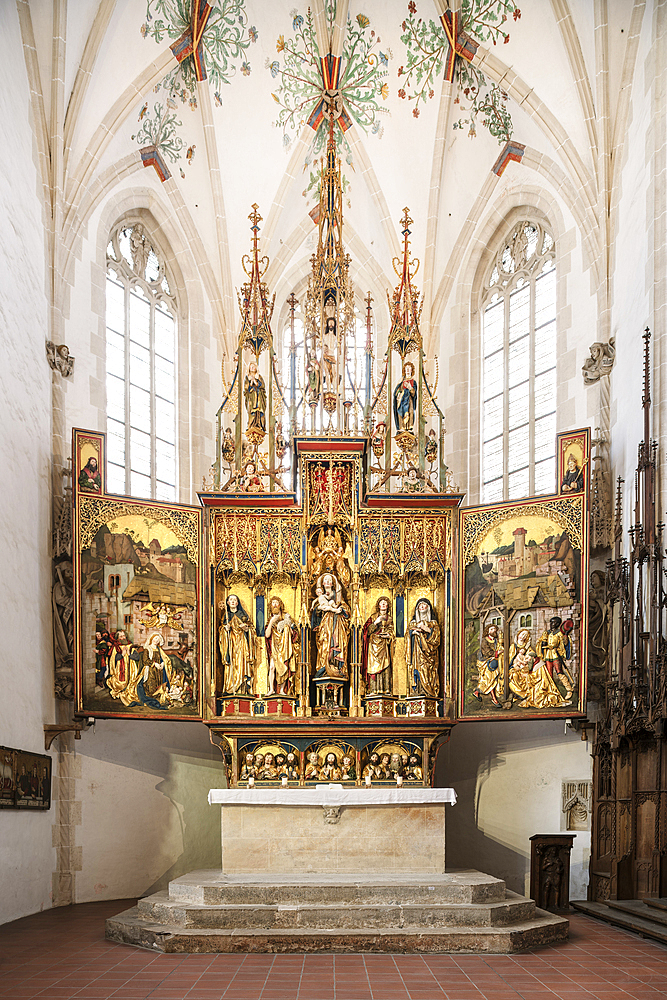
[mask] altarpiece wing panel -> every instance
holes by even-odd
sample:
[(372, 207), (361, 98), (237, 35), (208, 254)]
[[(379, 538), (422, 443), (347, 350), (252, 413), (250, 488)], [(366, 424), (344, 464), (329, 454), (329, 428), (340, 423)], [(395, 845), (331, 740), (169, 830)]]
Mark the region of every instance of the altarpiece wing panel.
[(555, 717), (586, 713), (586, 662), (588, 539), (587, 493), (583, 491), (567, 496), (536, 498), (460, 510), (458, 717), (464, 719)]
[[(82, 469), (81, 477), (75, 477), (74, 504), (75, 687), (77, 712), (92, 716), (201, 720), (203, 698), (202, 647), (202, 511), (195, 507), (104, 495), (102, 480), (89, 486)], [(80, 443), (99, 439), (99, 456), (104, 455), (104, 434), (74, 430), (73, 456), (91, 463)]]

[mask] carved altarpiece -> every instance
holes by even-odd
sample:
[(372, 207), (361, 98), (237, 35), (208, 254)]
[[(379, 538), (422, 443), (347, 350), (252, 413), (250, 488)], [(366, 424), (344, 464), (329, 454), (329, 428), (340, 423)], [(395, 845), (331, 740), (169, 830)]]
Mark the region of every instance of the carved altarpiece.
[[(494, 717), (496, 709), (479, 712), (469, 699), (479, 681), (482, 618), (503, 617), (496, 600), (509, 589), (495, 579), (500, 545), (505, 569), (528, 602), (504, 600), (520, 617), (507, 624), (504, 687), (520, 674), (526, 687), (534, 666), (521, 646), (516, 665), (507, 658), (520, 630), (531, 649), (539, 644), (551, 609), (567, 609), (548, 639), (561, 658), (539, 668), (558, 694), (534, 709), (517, 706), (512, 714), (571, 717), (581, 713), (585, 689), (586, 613), (579, 583), (586, 564), (586, 490), (459, 513), (462, 499), (444, 462), (444, 416), (437, 403), (437, 359), (426, 360), (420, 328), (421, 298), (413, 280), (420, 262), (411, 256), (409, 209), (402, 216), (403, 253), (393, 261), (399, 282), (389, 302), (390, 320), (386, 351), (377, 369), (370, 292), (366, 298), (365, 329), (359, 325), (343, 237), (341, 181), (332, 117), (321, 186), (317, 249), (301, 314), (302, 340), (295, 338), (296, 297), (291, 294), (288, 341), (277, 355), (271, 323), (274, 303), (264, 280), (269, 261), (259, 250), (259, 206), (250, 211), (252, 251), (242, 259), (247, 280), (239, 291), (240, 331), (231, 373), (223, 372), (223, 394), (217, 417), (216, 455), (195, 507), (106, 495), (99, 462), (82, 466), (85, 431), (74, 431), (75, 656), (77, 709), (82, 715), (201, 719), (220, 748), (230, 785), (339, 783), (431, 784), (438, 745), (459, 718)], [(479, 569), (483, 594), (465, 622), (457, 616), (475, 589), (468, 564)], [(484, 524), (479, 543), (498, 528), (501, 538), (485, 549), (492, 566), (472, 541), (471, 524)], [(516, 544), (507, 545), (503, 533), (511, 528)], [(526, 539), (519, 573), (519, 537)]]

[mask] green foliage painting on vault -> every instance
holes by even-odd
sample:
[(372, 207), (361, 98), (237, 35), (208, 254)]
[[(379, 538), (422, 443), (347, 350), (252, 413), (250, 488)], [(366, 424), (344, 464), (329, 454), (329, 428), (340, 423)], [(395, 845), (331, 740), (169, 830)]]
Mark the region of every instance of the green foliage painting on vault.
[[(248, 18), (244, 0), (217, 0), (206, 22), (201, 41), (202, 52), (207, 74), (215, 90), (219, 90), (221, 84), (229, 84), (237, 69), (239, 61), (242, 75), (250, 75), (250, 64), (247, 59), (247, 51), (251, 43), (257, 41), (258, 33), (256, 27), (248, 25)], [(191, 26), (192, 4), (195, 0), (148, 0), (145, 21), (141, 28), (143, 37), (151, 37), (159, 44), (166, 37), (173, 40), (180, 38)], [(194, 92), (196, 76), (193, 56), (189, 55), (181, 64), (185, 86)]]
[[(382, 135), (380, 115), (388, 111), (382, 105), (390, 91), (386, 80), (391, 53), (381, 42), (366, 15), (348, 16), (341, 60), (331, 87), (326, 86), (321, 54), (317, 42), (313, 16), (309, 8), (304, 15), (296, 10), (291, 11), (293, 37), (279, 35), (276, 43), (277, 59), (266, 60), (266, 67), (278, 84), (272, 95), (280, 109), (275, 125), (283, 130), (283, 143), (287, 147), (292, 139), (289, 133), (301, 129), (311, 118), (326, 90), (338, 93), (337, 117), (344, 123), (336, 132), (337, 146), (350, 163), (350, 149), (344, 134), (346, 128), (353, 122), (365, 132)], [(326, 114), (315, 126), (309, 162), (325, 149), (327, 130)], [(327, 24), (331, 32), (335, 15), (335, 5), (330, 3), (326, 7)]]
[[(434, 97), (436, 84), (442, 73), (450, 48), (446, 33), (442, 24), (418, 16), (417, 4), (411, 0), (408, 4), (408, 14), (401, 26), (401, 40), (406, 47), (405, 63), (399, 67), (399, 98), (415, 102), (412, 111), (414, 117), (419, 117), (421, 105)], [(468, 115), (452, 124), (456, 130), (467, 126), (469, 136), (476, 136), (478, 125), (482, 124), (501, 144), (510, 140), (513, 131), (512, 118), (506, 107), (507, 95), (497, 84), (489, 84), (484, 75), (471, 61), (457, 56), (454, 69), (457, 92), (456, 101)], [(511, 16), (515, 22), (520, 18), (521, 13), (514, 0), (463, 0), (460, 12), (460, 33), (480, 42), (508, 43), (510, 37), (505, 25)]]

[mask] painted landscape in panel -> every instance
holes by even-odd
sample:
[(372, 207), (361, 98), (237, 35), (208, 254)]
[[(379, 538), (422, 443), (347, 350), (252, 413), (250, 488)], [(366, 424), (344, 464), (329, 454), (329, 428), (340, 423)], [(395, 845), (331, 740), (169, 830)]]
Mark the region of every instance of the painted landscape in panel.
[[(141, 505), (136, 512), (120, 513), (101, 524), (88, 546), (81, 549), (79, 568), (80, 590), (79, 629), (80, 668), (79, 675), (81, 710), (92, 713), (164, 717), (199, 717), (200, 690), (197, 612), (198, 600), (197, 567), (161, 508), (148, 509)], [(133, 510), (125, 503), (121, 510)]]
[[(469, 560), (463, 567), (463, 599), (460, 660), (462, 667), (459, 684), (460, 716), (469, 718), (551, 716), (576, 714), (585, 702), (585, 610), (582, 605), (582, 543), (581, 516), (562, 516), (562, 510), (551, 511), (548, 501), (533, 503), (486, 514), (489, 529), (480, 528), (467, 552)], [(463, 511), (462, 531), (468, 516), (484, 519), (485, 512)], [(574, 513), (583, 509), (579, 500)]]

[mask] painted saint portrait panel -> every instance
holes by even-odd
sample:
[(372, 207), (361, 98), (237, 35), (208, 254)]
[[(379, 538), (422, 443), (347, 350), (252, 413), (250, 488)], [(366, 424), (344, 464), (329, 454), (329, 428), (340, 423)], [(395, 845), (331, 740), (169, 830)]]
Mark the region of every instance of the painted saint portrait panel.
[(105, 490), (105, 436), (101, 433), (94, 433), (82, 431), (75, 431), (73, 452), (75, 465), (74, 475), (76, 490), (84, 493), (102, 495)]
[(585, 496), (581, 491), (575, 495), (507, 503), (481, 508), (470, 508), (461, 512), (461, 538), (458, 712), (460, 718), (515, 718), (571, 716), (585, 711), (586, 673), (586, 622), (587, 520)]
[(581, 492), (588, 486), (590, 474), (590, 428), (577, 430), (557, 435), (557, 477), (556, 492), (564, 495)]
[(195, 508), (119, 498), (97, 497), (79, 492), (75, 514), (76, 693), (78, 710), (93, 715), (195, 719), (201, 717), (201, 581), (201, 512)]

